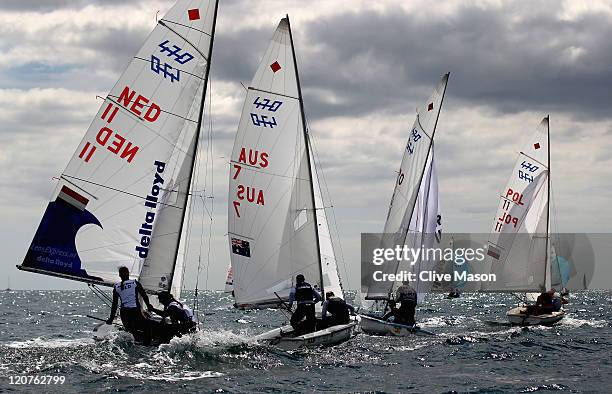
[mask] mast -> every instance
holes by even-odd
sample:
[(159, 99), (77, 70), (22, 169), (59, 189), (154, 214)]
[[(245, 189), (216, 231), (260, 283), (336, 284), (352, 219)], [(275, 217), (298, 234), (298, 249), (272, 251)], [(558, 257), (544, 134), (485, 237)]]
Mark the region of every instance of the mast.
[[(427, 167), (427, 163), (429, 159), (429, 156), (433, 149), (435, 133), (437, 128), (437, 125), (442, 108), (444, 98), (448, 82), (448, 78), (451, 72), (446, 73), (447, 80), (442, 93), (440, 104), (440, 109), (437, 114), (433, 130), (431, 137), (431, 141), (422, 171), (416, 189), (417, 193), (419, 192), (424, 175)], [(411, 212), (406, 226), (406, 230), (403, 236), (404, 242), (408, 235), (409, 230), (409, 225), (412, 219), (414, 212), (414, 205)], [(389, 294), (389, 299), (391, 296)]]
[(547, 165), (548, 169), (547, 190), (547, 210), (546, 233), (545, 263), (544, 280), (545, 280), (544, 285), (545, 288), (544, 291), (548, 290), (546, 280), (548, 275), (549, 265), (550, 233), (549, 235), (550, 227), (550, 208), (551, 180), (550, 157), (550, 126), (549, 115), (546, 116), (547, 132)]
[[(218, 0), (215, 0), (215, 8), (211, 33), (211, 38), (207, 58), (206, 70), (205, 70), (203, 90), (200, 108), (196, 130), (195, 141), (193, 155), (193, 160), (191, 165), (191, 169), (189, 173), (187, 194), (188, 202), (185, 206), (181, 219), (179, 230), (179, 245), (182, 232), (188, 207), (191, 199), (189, 195), (192, 188), (193, 176), (195, 171), (196, 159), (201, 131), (204, 108), (211, 63), (218, 9)], [(177, 247), (175, 254), (171, 277), (168, 283), (168, 289), (172, 289), (172, 283), (174, 279), (177, 260), (181, 248)]]
[(313, 203), (313, 211), (316, 243), (321, 287), (321, 296), (324, 301), (325, 297), (324, 285), (321, 255), (318, 225), (314, 190), (312, 169), (310, 159), (310, 151), (308, 129), (307, 131), (303, 100), (295, 51), (290, 23), (288, 13), (286, 16), (289, 33), (290, 41), (295, 70), (298, 94), (298, 98), (302, 120), (303, 130), (305, 142), (305, 151), (307, 160), (309, 177), (310, 177), (310, 186), (311, 196)]

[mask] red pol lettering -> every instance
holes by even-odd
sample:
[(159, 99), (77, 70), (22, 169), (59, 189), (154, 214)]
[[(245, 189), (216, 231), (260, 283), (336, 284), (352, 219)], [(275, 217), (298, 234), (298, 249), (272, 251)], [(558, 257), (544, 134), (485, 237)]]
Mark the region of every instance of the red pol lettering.
[(510, 188), (507, 190), (506, 197), (506, 198), (510, 199), (518, 205), (524, 205), (523, 201), (522, 200), (523, 197), (521, 193), (516, 192), (512, 191), (514, 190)]

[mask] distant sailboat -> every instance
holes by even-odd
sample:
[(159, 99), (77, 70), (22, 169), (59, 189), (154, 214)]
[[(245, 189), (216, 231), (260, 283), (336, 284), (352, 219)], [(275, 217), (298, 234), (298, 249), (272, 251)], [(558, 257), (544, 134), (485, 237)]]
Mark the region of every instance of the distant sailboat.
[(138, 279), (147, 292), (153, 294), (169, 290), (178, 299), (181, 294), (185, 266), (184, 255), (190, 199), (202, 122), (217, 13), (217, 1), (177, 1), (157, 25), (107, 96), (66, 168), (63, 172), (22, 264), (17, 267), (21, 270), (88, 283), (95, 290), (97, 285), (111, 286), (118, 281), (117, 268), (123, 266), (129, 268), (133, 279)]
[[(432, 247), (441, 228), (441, 217), (439, 209), (437, 172), (435, 167), (434, 136), (448, 81), (449, 74), (445, 74), (438, 83), (432, 94), (423, 106), (419, 108), (416, 119), (410, 132), (392, 197), (383, 234), (390, 234), (393, 239), (384, 239), (382, 243), (389, 243), (388, 247), (395, 245), (407, 245), (411, 247)], [(365, 279), (370, 281), (362, 289), (366, 301), (383, 302), (385, 307), (375, 313), (361, 315), (361, 329), (367, 333), (385, 335), (407, 335), (420, 331), (417, 327), (402, 325), (382, 320), (382, 315), (388, 302), (392, 299), (395, 287), (393, 282), (378, 282), (373, 280), (372, 271)], [(383, 266), (383, 274), (394, 274), (401, 271), (409, 271), (415, 273), (433, 268), (427, 265), (433, 263), (420, 260), (411, 267), (400, 264), (388, 264)], [(411, 283), (421, 299), (429, 289), (430, 284), (418, 281)]]
[[(248, 89), (231, 157), (229, 180), (228, 230), (235, 306), (242, 309), (261, 308), (285, 308), (295, 276), (302, 273), (321, 293), (332, 290), (336, 296), (344, 298), (338, 274), (334, 250), (330, 236), (304, 114), (304, 109), (289, 19), (285, 17), (279, 24)], [(356, 323), (347, 324), (296, 337), (291, 326), (281, 327), (256, 338), (287, 348), (336, 343), (349, 338)]]
[(7, 286), (5, 290), (5, 292), (9, 292), (12, 291), (10, 287), (10, 276), (7, 276)]
[[(550, 240), (550, 147), (549, 118), (545, 117), (520, 152), (509, 181), (501, 192), (499, 206), (494, 220), (487, 251), (491, 264), (491, 272), (497, 276), (496, 282), (483, 282), (483, 291), (540, 292), (550, 288), (551, 278), (552, 246)], [(526, 307), (518, 307), (508, 311), (507, 316), (510, 323), (524, 325), (553, 324), (561, 320), (565, 314), (564, 310), (538, 315), (528, 314)], [(537, 293), (526, 296), (534, 300)]]

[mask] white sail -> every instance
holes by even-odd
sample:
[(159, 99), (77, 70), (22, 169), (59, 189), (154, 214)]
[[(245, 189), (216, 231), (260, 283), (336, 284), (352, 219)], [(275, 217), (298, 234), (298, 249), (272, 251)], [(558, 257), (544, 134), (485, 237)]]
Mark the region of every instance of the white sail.
[(323, 284), (325, 292), (332, 291), (336, 297), (344, 298), (343, 290), (341, 284), (338, 271), (337, 263), (330, 231), (320, 185), (318, 174), (316, 170), (314, 158), (312, 155), (313, 150), (311, 148), (311, 162), (313, 186), (314, 190), (315, 206), (317, 218), (319, 243), (321, 258), (321, 269), (323, 276)]
[(295, 274), (301, 273), (314, 284), (321, 279), (314, 218), (314, 202), (311, 195), (311, 185), (295, 70), (287, 19), (282, 19), (276, 31), (248, 90), (231, 158), (228, 217), (231, 260), (234, 271), (234, 291), (236, 302), (239, 306), (253, 306), (278, 303), (277, 295), (286, 299)]
[[(438, 181), (435, 163), (434, 144), (432, 143), (431, 150), (420, 187), (405, 243), (411, 247), (418, 248), (428, 249), (438, 245), (440, 241), (439, 235), (442, 231), (440, 206), (438, 188)], [(419, 274), (422, 271), (432, 271), (438, 261), (419, 258), (416, 262), (407, 266), (400, 265), (400, 270), (405, 270), (414, 273), (416, 280), (411, 282), (411, 286), (417, 291), (418, 297), (418, 302), (421, 302), (431, 287), (432, 283), (428, 281), (426, 282), (421, 281)]]
[[(437, 206), (437, 179), (433, 162), (433, 138), (449, 75), (445, 74), (438, 83), (432, 94), (423, 106), (418, 109), (416, 119), (410, 131), (389, 209), (384, 229), (384, 234), (395, 234), (394, 239), (386, 239), (385, 242), (393, 244), (405, 244), (412, 247), (418, 244), (424, 233), (431, 231), (430, 237), (435, 234), (438, 213)], [(372, 281), (368, 287), (363, 289), (367, 299), (387, 299), (392, 291), (393, 283)], [(396, 273), (401, 267), (397, 264), (386, 264), (383, 268), (383, 273), (388, 274)]]
[[(109, 284), (117, 281), (117, 267), (127, 266), (135, 278), (144, 266), (142, 280), (149, 291), (169, 288), (178, 252), (181, 223), (187, 204), (188, 180), (195, 154), (194, 140), (201, 115), (202, 99), (216, 14), (216, 1), (186, 0), (177, 2), (157, 25), (107, 96), (61, 177), (21, 268), (33, 271), (96, 283)], [(172, 287), (180, 286), (180, 277)]]
[(548, 118), (544, 118), (535, 132), (528, 140), (519, 154), (517, 161), (507, 184), (500, 194), (500, 201), (489, 240), (487, 254), (490, 260), (491, 272), (496, 274), (497, 278), (496, 282), (482, 284), (483, 290), (518, 291), (539, 291), (546, 286), (550, 255), (548, 248), (548, 150)]
[[(276, 30), (248, 90), (231, 157), (228, 216), (229, 238), (236, 304), (242, 308), (279, 305), (279, 298), (287, 299), (295, 276), (301, 272), (313, 286), (323, 287), (315, 212), (321, 218), (321, 210), (316, 209), (311, 173), (316, 174), (309, 166), (308, 150), (300, 104), (298, 84), (288, 21), (283, 19)], [(333, 250), (326, 250), (323, 258), (330, 262), (326, 267), (336, 265)]]

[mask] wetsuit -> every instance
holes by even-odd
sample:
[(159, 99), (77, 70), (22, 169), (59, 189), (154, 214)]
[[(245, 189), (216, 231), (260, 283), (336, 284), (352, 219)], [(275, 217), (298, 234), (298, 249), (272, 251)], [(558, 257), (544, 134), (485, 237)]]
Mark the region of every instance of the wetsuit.
[(187, 306), (173, 299), (164, 307), (164, 310), (153, 309), (154, 312), (163, 317), (169, 317), (174, 327), (165, 327), (167, 328), (171, 328), (170, 336), (179, 336), (188, 332), (194, 331), (197, 325), (193, 311)]
[[(345, 302), (346, 301), (341, 298), (335, 296), (326, 299), (323, 304), (322, 309), (322, 316), (323, 322), (325, 327), (329, 327), (337, 325), (346, 324), (350, 322), (350, 313), (355, 311), (353, 307)], [(331, 316), (328, 316), (328, 311)]]
[(415, 325), (415, 310), (417, 303), (417, 294), (415, 290), (408, 285), (402, 285), (397, 289), (396, 296), (396, 302), (400, 302), (401, 304), (395, 315), (395, 323), (407, 325)]
[[(291, 317), (290, 322), (296, 333), (299, 335), (315, 331), (316, 324), (315, 307), (315, 303), (320, 301), (321, 297), (317, 291), (313, 289), (311, 285), (306, 282), (302, 282), (291, 289), (289, 300), (289, 308), (292, 307), (294, 301), (297, 301), (297, 306)], [(305, 318), (306, 322), (302, 323), (300, 322)]]

